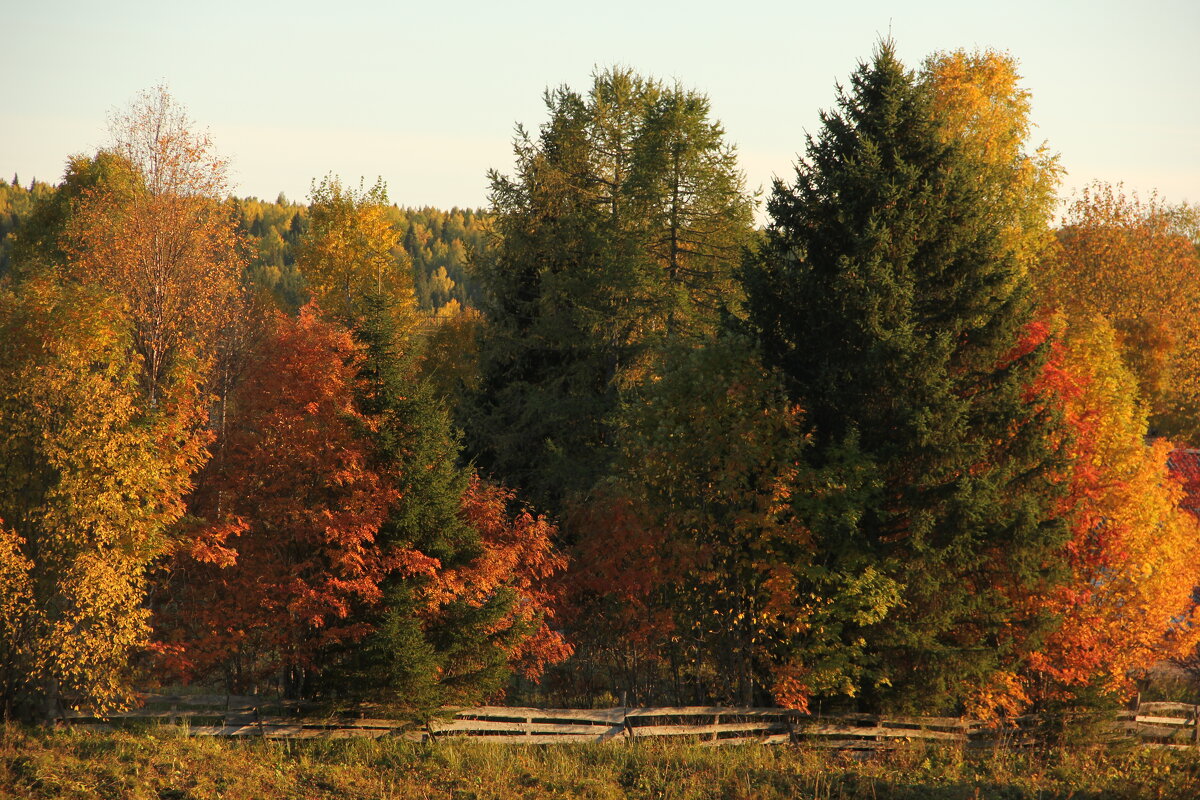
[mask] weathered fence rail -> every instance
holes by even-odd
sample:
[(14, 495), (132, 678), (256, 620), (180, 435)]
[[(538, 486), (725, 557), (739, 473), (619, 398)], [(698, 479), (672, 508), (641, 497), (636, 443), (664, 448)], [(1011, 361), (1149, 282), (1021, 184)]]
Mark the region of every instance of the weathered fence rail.
[[(1048, 721), (1039, 717), (1023, 717), (999, 727), (957, 717), (883, 717), (865, 714), (817, 716), (776, 708), (690, 707), (567, 709), (491, 706), (447, 710), (445, 717), (417, 726), (410, 722), (365, 716), (313, 716), (311, 705), (252, 697), (147, 695), (141, 708), (100, 718), (78, 713), (67, 714), (63, 721), (72, 725), (109, 728), (122, 722), (139, 721), (182, 725), (190, 735), (300, 739), (308, 738), (401, 737), (413, 740), (447, 739), (530, 744), (626, 741), (662, 737), (686, 738), (713, 746), (743, 743), (775, 744), (801, 742), (820, 747), (868, 750), (892, 748), (915, 742), (959, 743), (970, 746), (991, 746), (999, 742), (1019, 745), (1036, 743)], [(1131, 739), (1162, 746), (1200, 746), (1200, 706), (1169, 702), (1145, 702), (1134, 711), (1120, 712), (1098, 723), (1105, 737)]]

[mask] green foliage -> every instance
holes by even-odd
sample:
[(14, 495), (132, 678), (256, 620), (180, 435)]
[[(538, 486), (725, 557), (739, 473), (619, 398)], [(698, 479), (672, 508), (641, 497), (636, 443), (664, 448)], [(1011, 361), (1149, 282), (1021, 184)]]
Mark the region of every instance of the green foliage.
[(93, 157), (73, 156), (68, 160), (62, 183), (55, 187), (36, 182), (28, 193), (19, 187), (0, 186), (0, 193), (6, 195), (0, 206), (8, 208), (8, 220), (0, 230), (0, 277), (7, 272), (19, 279), (41, 269), (61, 267), (67, 260), (66, 238), (69, 222), (78, 210), (79, 203), (91, 193), (105, 191), (126, 194), (136, 186), (138, 179), (127, 160), (114, 153), (101, 151)]
[(541, 506), (560, 510), (566, 497), (587, 490), (606, 469), (612, 437), (609, 420), (624, 387), (648, 379), (669, 340), (694, 341), (715, 331), (722, 301), (735, 300), (730, 278), (741, 243), (750, 237), (750, 207), (731, 147), (724, 143), (720, 126), (710, 120), (707, 98), (678, 88), (667, 88), (622, 68), (597, 73), (588, 96), (563, 88), (546, 93), (548, 117), (536, 140), (520, 130), (515, 144), (517, 173), (511, 178), (492, 173), (492, 202), (497, 245), (476, 271), (485, 294), (486, 333), (481, 345), (480, 385), (466, 414), (470, 449), (485, 470), (522, 489)]
[(898, 62), (890, 43), (884, 43), (870, 64), (860, 65), (799, 166), (794, 188), (777, 183), (769, 208), (773, 220), (761, 253), (746, 266), (751, 326), (768, 363), (782, 370), (789, 393), (803, 404), (815, 429), (810, 461), (818, 470), (844, 462), (875, 476), (876, 487), (843, 521), (853, 525), (818, 531), (818, 546), (848, 563), (870, 564), (902, 586), (901, 606), (878, 623), (861, 626), (874, 676), (866, 691), (888, 705), (954, 708), (968, 699), (1014, 656), (1016, 631), (1027, 633), (1046, 624), (1011, 601), (1053, 581), (1066, 528), (1053, 515), (1056, 422), (1028, 396), (1045, 351), (1013, 352), (1032, 314), (1028, 285), (1011, 250), (1003, 246), (976, 159), (941, 136), (927, 90)]
[[(575, 580), (586, 623), (579, 635), (600, 653), (618, 641), (647, 643), (639, 660), (673, 670), (675, 689), (690, 687), (676, 702), (777, 703), (805, 709), (813, 694), (853, 694), (860, 678), (862, 642), (842, 631), (879, 622), (898, 603), (896, 583), (872, 568), (841, 572), (845, 564), (829, 565), (815, 545), (808, 519), (796, 511), (812, 507), (797, 500), (815, 494), (826, 476), (803, 465), (808, 441), (803, 413), (783, 392), (776, 375), (765, 369), (744, 339), (724, 336), (708, 346), (674, 354), (659, 380), (644, 387), (622, 412), (614, 474), (597, 492), (623, 499), (638, 521), (631, 526), (617, 515), (594, 514), (581, 526)], [(606, 609), (592, 597), (618, 603), (607, 615), (626, 622), (614, 632), (597, 624)], [(635, 676), (625, 675), (622, 686), (638, 686)], [(666, 617), (654, 631), (652, 619)]]
[(462, 568), (484, 553), (479, 533), (462, 514), (462, 501), (469, 488), (472, 472), (458, 463), (460, 444), (443, 399), (416, 373), (416, 343), (386, 299), (367, 296), (355, 335), (365, 349), (359, 405), (372, 424), (367, 434), (373, 442), (377, 470), (390, 477), (400, 497), (379, 532), (378, 543), (385, 552), (417, 553), (436, 560), (438, 572), (395, 571), (383, 584), (384, 600), (375, 622), (377, 629), (362, 645), (361, 652), (348, 655), (341, 689), (426, 713), (446, 703), (478, 701), (500, 689), (510, 673), (506, 651), (495, 646), (495, 624), (512, 609), (513, 595), (499, 591), (477, 606), (457, 597), (443, 604), (432, 600), (447, 572)]
[(406, 255), (411, 262), (415, 289), (420, 307), (435, 313), (456, 303), (462, 308), (477, 307), (481, 300), (472, 271), (472, 263), (484, 253), (489, 245), (490, 216), (470, 209), (451, 208), (448, 212), (429, 207), (404, 209), (392, 207), (388, 215), (397, 230), (403, 231), (401, 242)]

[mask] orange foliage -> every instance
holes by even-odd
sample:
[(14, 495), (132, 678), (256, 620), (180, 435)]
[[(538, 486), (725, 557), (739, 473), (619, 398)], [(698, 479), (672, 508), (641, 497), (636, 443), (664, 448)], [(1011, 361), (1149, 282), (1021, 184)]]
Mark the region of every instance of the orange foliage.
[(624, 640), (636, 647), (647, 647), (666, 640), (675, 632), (674, 610), (662, 603), (661, 590), (679, 583), (698, 565), (700, 554), (692, 543), (669, 537), (663, 528), (646, 523), (635, 510), (629, 498), (618, 496), (597, 496), (571, 513), (571, 528), (581, 533), (564, 593), (567, 599), (565, 613), (575, 627), (586, 626), (593, 635), (597, 624), (602, 624), (616, 640)]
[(1147, 411), (1136, 399), (1136, 381), (1121, 362), (1115, 332), (1101, 319), (1072, 320), (1065, 341), (1056, 344), (1039, 383), (1059, 403), (1072, 436), (1068, 494), (1061, 508), (1071, 521), (1072, 535), (1064, 553), (1071, 579), (1048, 597), (1028, 599), (1062, 617), (1061, 627), (1028, 658), (1034, 685), (1045, 696), (1087, 685), (1118, 693), (1131, 691), (1131, 678), (1163, 659), (1187, 653), (1200, 638), (1200, 628), (1192, 628), (1192, 589), (1200, 583), (1200, 523), (1180, 506), (1182, 489), (1166, 468), (1171, 446), (1163, 439), (1146, 443)]
[(564, 661), (573, 651), (561, 633), (549, 627), (557, 604), (557, 593), (550, 588), (550, 579), (565, 568), (567, 559), (551, 544), (557, 529), (549, 521), (526, 510), (510, 515), (507, 509), (516, 497), (513, 492), (482, 480), (475, 475), (462, 500), (463, 515), (480, 534), (483, 552), (463, 567), (444, 571), (431, 595), (432, 607), (458, 597), (479, 606), (497, 591), (506, 588), (515, 592), (516, 600), (511, 610), (496, 626), (496, 631), (522, 626), (531, 631), (515, 644), (507, 659), (529, 678), (538, 678), (548, 665)]
[(182, 554), (175, 581), (176, 613), (167, 626), (171, 667), (185, 676), (204, 672), (219, 664), (236, 660), (245, 682), (280, 668), (312, 668), (323, 647), (360, 638), (369, 630), (351, 614), (357, 607), (381, 600), (380, 581), (388, 571), (433, 574), (437, 561), (409, 551), (383, 553), (374, 546), (375, 536), (397, 494), (369, 465), (369, 453), (357, 430), (364, 422), (352, 406), (352, 390), (361, 353), (346, 331), (322, 319), (311, 305), (295, 320), (277, 316), (272, 337), (253, 359), (235, 396), (234, 420), (221, 462), (212, 466), (195, 498), (194, 512), (205, 518)]
[(1087, 187), (1069, 206), (1059, 237), (1060, 249), (1035, 276), (1048, 302), (1070, 314), (1102, 315), (1117, 332), (1122, 357), (1137, 378), (1136, 388), (1156, 416), (1156, 428), (1189, 435), (1197, 435), (1196, 411), (1200, 408), (1200, 284), (1194, 278), (1200, 270), (1200, 260), (1193, 242), (1179, 229), (1179, 215), (1154, 194), (1145, 200), (1125, 195), (1121, 187), (1098, 183)]
[(123, 299), (134, 323), (134, 344), (143, 360), (145, 390), (154, 403), (175, 361), (196, 354), (209, 355), (215, 346), (215, 337), (227, 318), (244, 260), (233, 209), (224, 205), (226, 163), (214, 155), (209, 137), (189, 131), (190, 121), (164, 88), (143, 94), (129, 111), (113, 120), (114, 150), (130, 171), (129, 179), (102, 190), (87, 190), (69, 229), (70, 276), (83, 283), (98, 283)]

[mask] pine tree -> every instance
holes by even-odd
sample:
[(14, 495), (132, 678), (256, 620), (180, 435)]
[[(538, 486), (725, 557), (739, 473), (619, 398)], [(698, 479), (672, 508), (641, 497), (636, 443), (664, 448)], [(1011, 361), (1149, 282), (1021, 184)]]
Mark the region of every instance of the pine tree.
[(875, 673), (865, 692), (884, 704), (936, 706), (962, 702), (996, 676), (1015, 650), (1013, 628), (1029, 633), (1047, 622), (1022, 613), (1008, 600), (1015, 586), (1027, 592), (1051, 579), (1052, 554), (1065, 535), (1063, 523), (1052, 518), (1054, 452), (1049, 435), (1056, 422), (1029, 393), (1045, 350), (1015, 351), (1021, 332), (1031, 319), (1030, 291), (1011, 250), (1003, 246), (1000, 223), (981, 194), (980, 165), (940, 132), (927, 89), (917, 84), (886, 42), (870, 63), (860, 65), (801, 162), (794, 188), (777, 182), (768, 208), (772, 218), (765, 245), (745, 270), (751, 326), (767, 361), (782, 370), (791, 395), (804, 406), (815, 429), (810, 458), (817, 469), (848, 460), (871, 472), (877, 488), (835, 526), (815, 521), (828, 557), (877, 567), (902, 585), (901, 608), (862, 630)]
[(627, 355), (614, 319), (614, 293), (620, 291), (620, 274), (627, 262), (611, 251), (612, 237), (605, 236), (605, 225), (613, 210), (605, 208), (591, 165), (590, 112), (583, 98), (565, 89), (546, 95), (550, 116), (536, 143), (522, 133), (516, 142), (518, 176), (514, 179), (492, 174), (492, 201), (499, 244), (481, 267), (480, 276), (486, 296), (487, 331), (481, 343), (480, 387), (471, 399), (467, 420), (470, 451), (483, 470), (519, 488), (540, 507), (557, 508), (566, 494), (588, 488), (603, 468), (607, 432), (602, 420), (615, 406), (614, 371)]

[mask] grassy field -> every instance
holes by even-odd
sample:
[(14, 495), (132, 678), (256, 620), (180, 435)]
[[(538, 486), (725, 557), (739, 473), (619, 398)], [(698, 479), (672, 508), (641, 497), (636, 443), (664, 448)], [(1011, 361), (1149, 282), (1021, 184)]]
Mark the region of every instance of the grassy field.
[(1081, 749), (1033, 753), (1005, 751), (965, 753), (955, 748), (912, 749), (864, 759), (806, 748), (750, 746), (715, 748), (659, 741), (632, 744), (523, 747), (471, 743), (424, 745), (398, 740), (273, 741), (188, 738), (170, 728), (105, 733), (33, 730), (15, 727), (0, 728), (0, 798), (133, 798), (151, 800), (273, 798), (405, 798), (467, 800), (490, 798), (676, 798), (680, 800), (762, 800), (806, 798), (1019, 799), (1200, 798), (1200, 753), (1132, 748), (1116, 751)]

